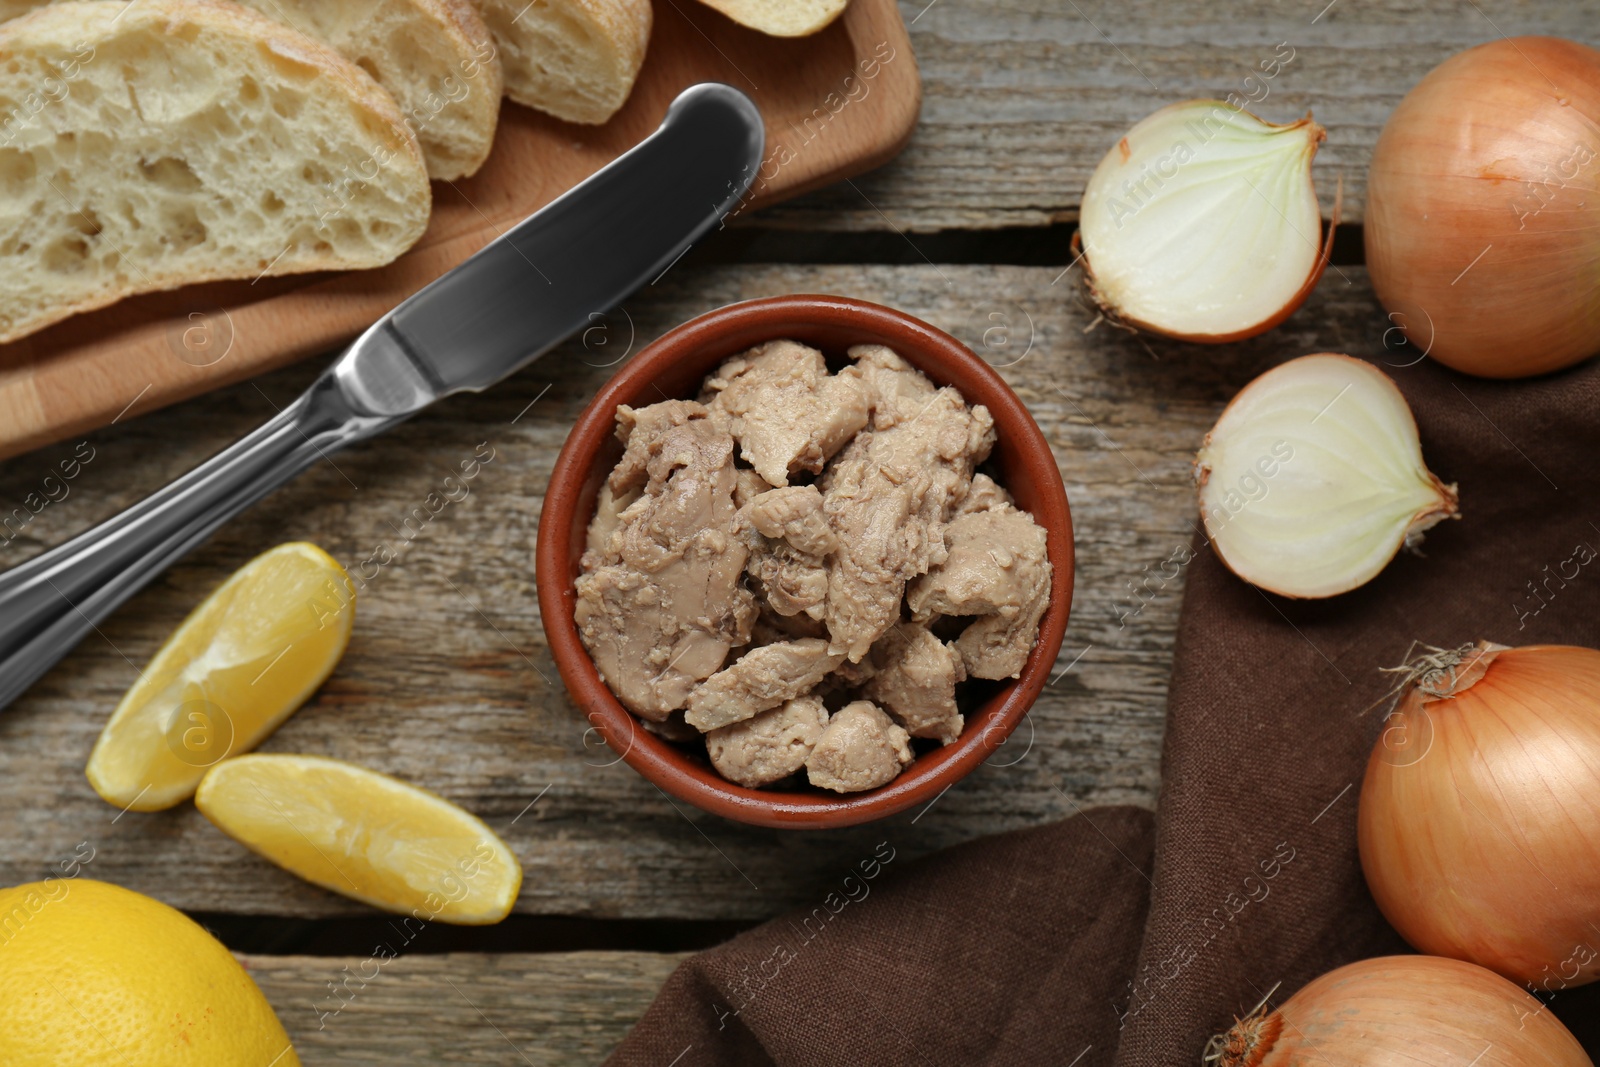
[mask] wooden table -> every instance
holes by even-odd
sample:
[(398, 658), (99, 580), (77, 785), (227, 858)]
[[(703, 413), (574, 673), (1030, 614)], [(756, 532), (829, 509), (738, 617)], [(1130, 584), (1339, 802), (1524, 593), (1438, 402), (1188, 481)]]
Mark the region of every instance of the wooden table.
[[(1212, 349), (1148, 340), (1094, 324), (1067, 251), (1078, 194), (1101, 153), (1134, 121), (1171, 100), (1249, 91), (1243, 80), (1286, 41), (1295, 54), (1255, 110), (1279, 122), (1313, 109), (1330, 134), (1315, 166), (1325, 208), (1343, 179), (1346, 221), (1360, 226), (1366, 160), (1385, 117), (1407, 88), (1450, 53), (1503, 34), (1548, 33), (1600, 44), (1592, 18), (1557, 0), (1232, 0), (1222, 5), (1162, 0), (919, 0), (902, 4), (926, 87), (921, 126), (905, 155), (880, 171), (761, 213), (684, 261), (611, 320), (487, 395), (458, 397), (312, 471), (228, 527), (110, 619), (0, 720), (0, 885), (40, 877), (86, 840), (95, 850), (87, 871), (200, 914), (234, 944), (263, 950), (244, 956), (309, 1063), (593, 1063), (625, 1032), (681, 955), (643, 949), (700, 942), (820, 896), (842, 868), (886, 838), (905, 856), (1105, 803), (1156, 804), (1166, 682), (1182, 582), (1147, 578), (1191, 534), (1191, 454), (1223, 404), (1250, 377), (1287, 357), (1318, 350), (1381, 353), (1388, 323), (1373, 297), (1352, 239), (1303, 310), (1263, 339)], [(1057, 676), (1010, 744), (930, 807), (856, 830), (800, 835), (736, 826), (668, 799), (600, 746), (564, 694), (545, 646), (532, 584), (533, 538), (549, 468), (573, 418), (624, 355), (683, 319), (732, 300), (796, 291), (834, 291), (894, 305), (952, 332), (991, 360), (1033, 409), (1062, 467), (1078, 530), (1077, 597)], [(484, 441), (495, 451), (468, 498), (436, 516), (359, 602), (355, 638), (334, 677), (263, 749), (336, 755), (423, 784), (479, 814), (504, 835), (526, 868), (522, 897), (504, 935), (441, 932), (416, 946), (340, 1002), (327, 989), (361, 966), (382, 919), (258, 860), (216, 832), (189, 806), (161, 814), (118, 814), (90, 791), (81, 769), (109, 709), (185, 613), (234, 568), (279, 540), (311, 538), (351, 565), (383, 541), (399, 544), (402, 523), (453, 466)], [(311, 381), (319, 360), (89, 435), (94, 459), (0, 554), (6, 567), (137, 500), (263, 420)], [(0, 502), (17, 505), (74, 446), (70, 441), (0, 465)], [(1140, 610), (1130, 583), (1156, 590)]]

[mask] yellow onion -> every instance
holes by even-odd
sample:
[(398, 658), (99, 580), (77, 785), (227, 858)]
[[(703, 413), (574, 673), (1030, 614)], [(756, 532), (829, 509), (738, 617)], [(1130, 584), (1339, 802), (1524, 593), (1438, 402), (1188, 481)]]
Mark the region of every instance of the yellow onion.
[(1496, 378), (1520, 377), (1567, 367), (1600, 351), (1600, 118), (1600, 52), (1565, 39), (1523, 37), (1493, 41), (1456, 55), (1430, 72), (1401, 102), (1382, 131), (1371, 160), (1365, 222), (1366, 261), (1377, 296), (1413, 344), (1447, 366), (1472, 374)]
[(1309, 116), (1287, 125), (1275, 125), (1220, 100), (1193, 100), (1163, 108), (1135, 125), (1101, 161), (1085, 189), (1074, 244), (1080, 246), (1091, 293), (1104, 312), (1121, 323), (1184, 340), (1219, 343), (1256, 335), (1281, 322), (1303, 302), (1322, 274), (1331, 252), (1332, 227), (1326, 243), (1321, 242), (1321, 215), (1311, 176), (1311, 162), (1327, 133)]
[(1504, 647), (1486, 642), (1453, 651), (1435, 650), (1406, 668), (1403, 689), (1368, 762), (1360, 800), (1358, 845), (1367, 882), (1385, 917), (1408, 942), (1423, 952), (1474, 962), (1536, 989), (1552, 991), (1600, 978), (1600, 650), (1560, 646)]
[(1288, 361), (1254, 379), (1229, 403), (1197, 453), (1194, 470), (1206, 534), (1219, 558), (1236, 574), (1263, 589), (1296, 598), (1326, 597), (1349, 591), (1373, 578), (1405, 546), (1415, 546), (1437, 522), (1458, 516), (1456, 487), (1441, 482), (1424, 464), (1417, 427), (1405, 399), (1391, 379), (1372, 365), (1342, 354), (1320, 353)]
[(1203, 1061), (1209, 1067), (1533, 1067), (1593, 1067), (1579, 1042), (1537, 999), (1499, 976), (1472, 964), (1426, 956), (1392, 956), (1360, 961), (1323, 974), (1270, 1012), (1265, 1003), (1209, 1043)]

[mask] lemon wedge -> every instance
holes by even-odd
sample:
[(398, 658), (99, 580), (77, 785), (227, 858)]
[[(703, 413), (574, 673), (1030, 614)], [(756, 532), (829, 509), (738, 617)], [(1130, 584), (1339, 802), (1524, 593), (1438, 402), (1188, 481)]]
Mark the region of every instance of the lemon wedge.
[(87, 879), (50, 878), (0, 891), (0, 915), (4, 915), (4, 964), (0, 968), (0, 1062), (10, 1067), (61, 1067), (72, 1063), (113, 1067), (299, 1067), (300, 1062), (279, 1020), (253, 980), (222, 944), (200, 926), (168, 905), (118, 886)]
[(323, 550), (304, 541), (277, 546), (245, 564), (195, 609), (154, 657), (116, 708), (98, 739), (85, 771), (92, 786), (106, 801), (124, 809), (151, 811), (172, 807), (191, 796), (208, 767), (257, 746), (308, 698), (329, 675), (347, 647), (354, 616), (355, 589), (344, 569)]
[(301, 755), (254, 754), (221, 762), (207, 772), (194, 796), (197, 808), (219, 829), (252, 850), (314, 884), (378, 908), (411, 915), (421, 920), (473, 925), (493, 924), (505, 918), (516, 900), (522, 879), (521, 867), (509, 849), (481, 820), (430, 792), (373, 771), (337, 760)]

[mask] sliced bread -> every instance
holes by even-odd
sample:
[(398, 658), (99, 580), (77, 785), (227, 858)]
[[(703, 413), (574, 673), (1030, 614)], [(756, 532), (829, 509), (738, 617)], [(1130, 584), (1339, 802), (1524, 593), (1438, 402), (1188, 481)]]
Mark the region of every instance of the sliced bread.
[[(482, 165), (492, 146), (503, 88), (501, 70), (492, 38), (481, 16), (468, 0), (238, 0), (321, 41), (364, 69), (393, 95), (420, 141), (431, 178), (453, 179), (471, 175)], [(0, 19), (14, 18), (45, 4), (50, 0), (0, 0)]]
[(741, 24), (773, 36), (793, 37), (814, 34), (829, 25), (847, 6), (848, 0), (702, 0), (702, 2)]
[(80, 311), (105, 306), (132, 294), (208, 280), (378, 266), (392, 260), (422, 236), (430, 213), (430, 190), (420, 148), (390, 95), (359, 68), (301, 33), (234, 4), (200, 0), (96, 0), (54, 5), (0, 26), (0, 341), (12, 340)]
[(479, 0), (479, 6), (499, 48), (507, 97), (575, 124), (602, 124), (625, 103), (644, 59), (654, 17), (650, 0)]

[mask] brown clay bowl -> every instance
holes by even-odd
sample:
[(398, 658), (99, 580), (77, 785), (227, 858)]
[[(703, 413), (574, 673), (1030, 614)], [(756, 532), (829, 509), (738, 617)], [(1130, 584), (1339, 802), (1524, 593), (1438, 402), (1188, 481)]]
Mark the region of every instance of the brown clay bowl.
[[(536, 583), (545, 630), (559, 672), (574, 700), (611, 747), (639, 773), (671, 795), (729, 819), (768, 827), (824, 829), (859, 824), (929, 802), (979, 764), (1005, 740), (1046, 684), (1066, 629), (1073, 588), (1073, 537), (1066, 491), (1048, 443), (1020, 400), (995, 371), (952, 336), (888, 307), (837, 296), (794, 295), (753, 300), (720, 308), (675, 328), (645, 348), (615, 374), (579, 417), (554, 465), (540, 520), (536, 556)], [(818, 790), (751, 790), (720, 777), (705, 755), (648, 733), (608, 690), (581, 642), (574, 620), (576, 578), (599, 487), (622, 454), (613, 430), (618, 404), (644, 406), (666, 398), (694, 397), (702, 380), (723, 360), (756, 344), (783, 337), (818, 347), (833, 362), (854, 344), (881, 343), (892, 348), (937, 383), (956, 386), (969, 403), (986, 405), (995, 419), (998, 441), (987, 467), (1046, 530), (1054, 574), (1051, 603), (1043, 619), (1039, 639), (1019, 678), (989, 685), (977, 707), (968, 708), (964, 732), (954, 743), (922, 753), (892, 783), (872, 791), (838, 796)]]

